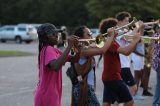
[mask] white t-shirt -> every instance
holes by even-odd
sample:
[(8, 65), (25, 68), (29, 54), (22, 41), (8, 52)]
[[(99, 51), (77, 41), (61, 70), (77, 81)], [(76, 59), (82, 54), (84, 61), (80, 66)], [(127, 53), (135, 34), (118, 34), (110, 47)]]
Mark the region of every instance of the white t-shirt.
[[(130, 68), (130, 64), (131, 66), (130, 61), (130, 56), (122, 55), (124, 54), (119, 54), (121, 66), (121, 68)], [(120, 46), (124, 46), (127, 45), (126, 41), (124, 41), (121, 39), (122, 40), (117, 40), (117, 42), (118, 42)]]
[[(122, 55), (124, 54), (119, 54), (121, 64), (121, 68), (130, 68), (131, 64), (130, 61), (131, 63), (130, 59), (130, 56)], [(117, 37), (116, 41), (118, 42), (120, 46), (127, 46), (129, 43), (122, 37), (124, 36), (120, 36), (118, 37)], [(118, 34), (123, 34), (121, 30), (120, 31), (119, 29), (120, 33), (118, 31)], [(132, 32), (127, 32), (130, 33)]]

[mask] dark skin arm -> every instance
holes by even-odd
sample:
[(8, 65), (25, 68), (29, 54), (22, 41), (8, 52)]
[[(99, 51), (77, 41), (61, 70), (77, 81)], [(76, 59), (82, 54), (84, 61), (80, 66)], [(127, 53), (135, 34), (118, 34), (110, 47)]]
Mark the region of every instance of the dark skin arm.
[(70, 56), (67, 61), (69, 62), (73, 62), (74, 63), (78, 62), (78, 61), (80, 57), (80, 52), (78, 52), (78, 54), (77, 52), (75, 56)]
[(61, 56), (57, 59), (55, 60), (53, 60), (48, 64), (49, 68), (54, 69), (52, 70), (58, 71), (65, 62), (65, 60), (66, 60), (71, 49), (73, 45), (77, 40), (78, 39), (74, 36), (73, 36), (69, 38), (68, 41), (68, 46)]
[(104, 46), (102, 48), (94, 47), (89, 48), (85, 49), (82, 49), (81, 52), (80, 56), (93, 56), (102, 54), (106, 53), (106, 52), (109, 48), (111, 44), (114, 39), (115, 35), (116, 35), (114, 29), (112, 28), (108, 30), (108, 34), (110, 35), (106, 40)]

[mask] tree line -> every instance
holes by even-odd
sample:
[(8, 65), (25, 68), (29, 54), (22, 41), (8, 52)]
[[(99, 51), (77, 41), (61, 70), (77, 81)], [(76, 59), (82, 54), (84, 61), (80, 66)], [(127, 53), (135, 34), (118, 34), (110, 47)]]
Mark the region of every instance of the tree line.
[(28, 23), (42, 23), (49, 22), (54, 24), (58, 26), (64, 25), (68, 26), (73, 27), (80, 25), (86, 25), (90, 27), (98, 27), (98, 23), (99, 23), (101, 19), (109, 17), (115, 17), (116, 12), (125, 11), (131, 12), (132, 16), (136, 16), (139, 20), (149, 15), (151, 15), (156, 18), (159, 18), (160, 12), (159, 13), (160, 7), (160, 1), (158, 0), (0, 0), (0, 24), (4, 25), (7, 24)]

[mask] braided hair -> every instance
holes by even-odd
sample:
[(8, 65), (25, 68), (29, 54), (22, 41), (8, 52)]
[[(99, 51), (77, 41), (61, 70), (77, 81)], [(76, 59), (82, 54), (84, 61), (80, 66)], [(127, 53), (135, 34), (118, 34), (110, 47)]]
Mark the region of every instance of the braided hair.
[(40, 52), (42, 49), (44, 47), (48, 45), (49, 45), (51, 44), (47, 41), (49, 40), (48, 36), (56, 35), (60, 30), (57, 29), (54, 25), (49, 23), (44, 23), (46, 24), (42, 24), (40, 27), (39, 26), (37, 30), (39, 43), (38, 47), (39, 51), (38, 58), (38, 66), (40, 63)]

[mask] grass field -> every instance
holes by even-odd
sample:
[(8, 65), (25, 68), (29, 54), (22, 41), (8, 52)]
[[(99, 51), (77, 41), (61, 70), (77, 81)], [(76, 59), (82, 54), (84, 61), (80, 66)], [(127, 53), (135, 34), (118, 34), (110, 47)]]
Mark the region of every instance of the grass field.
[(18, 56), (29, 56), (33, 55), (33, 53), (21, 51), (17, 51), (9, 50), (0, 50), (0, 57), (5, 57)]

